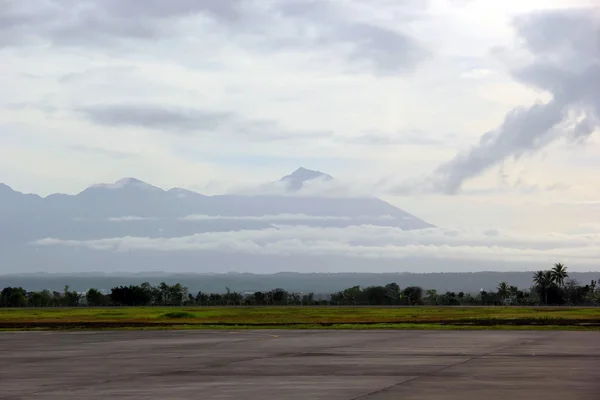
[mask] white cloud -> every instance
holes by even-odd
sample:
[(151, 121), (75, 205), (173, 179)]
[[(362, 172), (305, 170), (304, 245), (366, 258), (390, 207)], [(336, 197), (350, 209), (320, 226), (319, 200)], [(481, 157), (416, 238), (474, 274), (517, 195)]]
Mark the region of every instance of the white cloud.
[(461, 74), (461, 77), (471, 79), (483, 79), (490, 76), (493, 72), (492, 70), (485, 68), (476, 68), (465, 72)]
[(384, 215), (376, 217), (369, 216), (359, 217), (333, 216), (323, 216), (300, 214), (281, 214), (252, 216), (232, 216), (210, 215), (199, 215), (195, 214), (180, 218), (181, 220), (192, 221), (219, 220), (236, 220), (259, 221), (349, 221), (354, 220), (358, 221), (367, 219), (370, 220), (392, 220), (395, 218), (388, 215)]
[(583, 224), (579, 226), (571, 231), (572, 234), (579, 234), (583, 235), (596, 234), (600, 234), (600, 224), (598, 223), (589, 223), (587, 224)]
[(436, 228), (414, 231), (404, 231), (397, 228), (366, 225), (337, 228), (318, 228), (303, 226), (278, 225), (270, 229), (204, 233), (174, 238), (159, 238), (127, 237), (82, 241), (47, 238), (34, 243), (34, 245), (80, 247), (97, 250), (115, 252), (144, 250), (167, 252), (213, 251), (260, 255), (283, 255), (344, 256), (370, 259), (375, 258), (399, 258), (416, 257), (443, 260), (461, 260), (517, 262), (530, 262), (549, 263), (560, 261), (583, 267), (596, 265), (600, 252), (600, 234), (561, 234), (527, 235), (498, 230), (471, 231)]
[(150, 217), (130, 216), (124, 216), (120, 217), (113, 217), (109, 218), (109, 221), (114, 222), (123, 222), (138, 221), (153, 220), (157, 220), (157, 218)]

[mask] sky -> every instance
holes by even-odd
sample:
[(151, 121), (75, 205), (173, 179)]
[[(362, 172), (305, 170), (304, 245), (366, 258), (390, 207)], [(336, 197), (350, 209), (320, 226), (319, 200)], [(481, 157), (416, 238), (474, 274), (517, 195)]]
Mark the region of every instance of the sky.
[(76, 193), (93, 184), (132, 176), (163, 188), (182, 187), (210, 194), (230, 192), (276, 180), (301, 166), (333, 175), (345, 194), (375, 195), (435, 225), (471, 229), (495, 228), (542, 234), (600, 231), (600, 183), (596, 177), (600, 162), (600, 10), (595, 0), (514, 1), (424, 0), (321, 0), (128, 0), (0, 0), (0, 180), (16, 190), (44, 195), (56, 192)]

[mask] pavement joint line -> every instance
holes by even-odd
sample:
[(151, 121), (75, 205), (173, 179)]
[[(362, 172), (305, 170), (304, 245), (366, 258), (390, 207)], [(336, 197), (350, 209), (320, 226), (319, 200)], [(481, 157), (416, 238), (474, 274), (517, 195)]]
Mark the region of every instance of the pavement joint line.
[(520, 342), (499, 348), (494, 349), (488, 352), (474, 356), (462, 361), (452, 364), (450, 364), (428, 373), (421, 374), (395, 384), (390, 385), (365, 394), (355, 397), (349, 400), (358, 400), (367, 398), (387, 391), (414, 381), (421, 378), (434, 376), (439, 373), (446, 370), (469, 362), (475, 360), (494, 354), (494, 353), (510, 349), (520, 346), (527, 343), (532, 343), (552, 335), (553, 334), (547, 334), (543, 336), (533, 339), (528, 339), (520, 341)]

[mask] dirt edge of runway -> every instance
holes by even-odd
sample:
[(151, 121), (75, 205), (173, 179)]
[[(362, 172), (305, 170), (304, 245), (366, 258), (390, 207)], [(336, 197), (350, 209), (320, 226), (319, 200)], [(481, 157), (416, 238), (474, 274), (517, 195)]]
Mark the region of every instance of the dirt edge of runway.
[(203, 322), (185, 321), (162, 321), (158, 322), (146, 321), (83, 321), (79, 322), (69, 321), (18, 321), (0, 322), (0, 329), (7, 330), (33, 330), (37, 329), (48, 330), (98, 329), (153, 328), (210, 328), (233, 328), (237, 327), (278, 329), (300, 327), (304, 326), (330, 328), (334, 329), (338, 327), (346, 329), (353, 326), (357, 329), (379, 325), (392, 328), (396, 325), (403, 328), (407, 326), (442, 328), (480, 327), (484, 328), (497, 327), (542, 327), (546, 326), (565, 327), (600, 328), (600, 321), (572, 319), (467, 319), (469, 320), (435, 321), (417, 321), (405, 320), (376, 322), (372, 321), (366, 322), (340, 322), (330, 323), (324, 322), (308, 323), (304, 322), (262, 323)]

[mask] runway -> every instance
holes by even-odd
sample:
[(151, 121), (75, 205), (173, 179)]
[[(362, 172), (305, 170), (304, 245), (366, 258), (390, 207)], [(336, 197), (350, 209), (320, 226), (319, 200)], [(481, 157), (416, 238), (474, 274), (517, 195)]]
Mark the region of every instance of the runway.
[(486, 399), (562, 399), (600, 399), (600, 332), (504, 331), (262, 331), (178, 331), (12, 332), (0, 333), (0, 399), (264, 399), (420, 399)]

